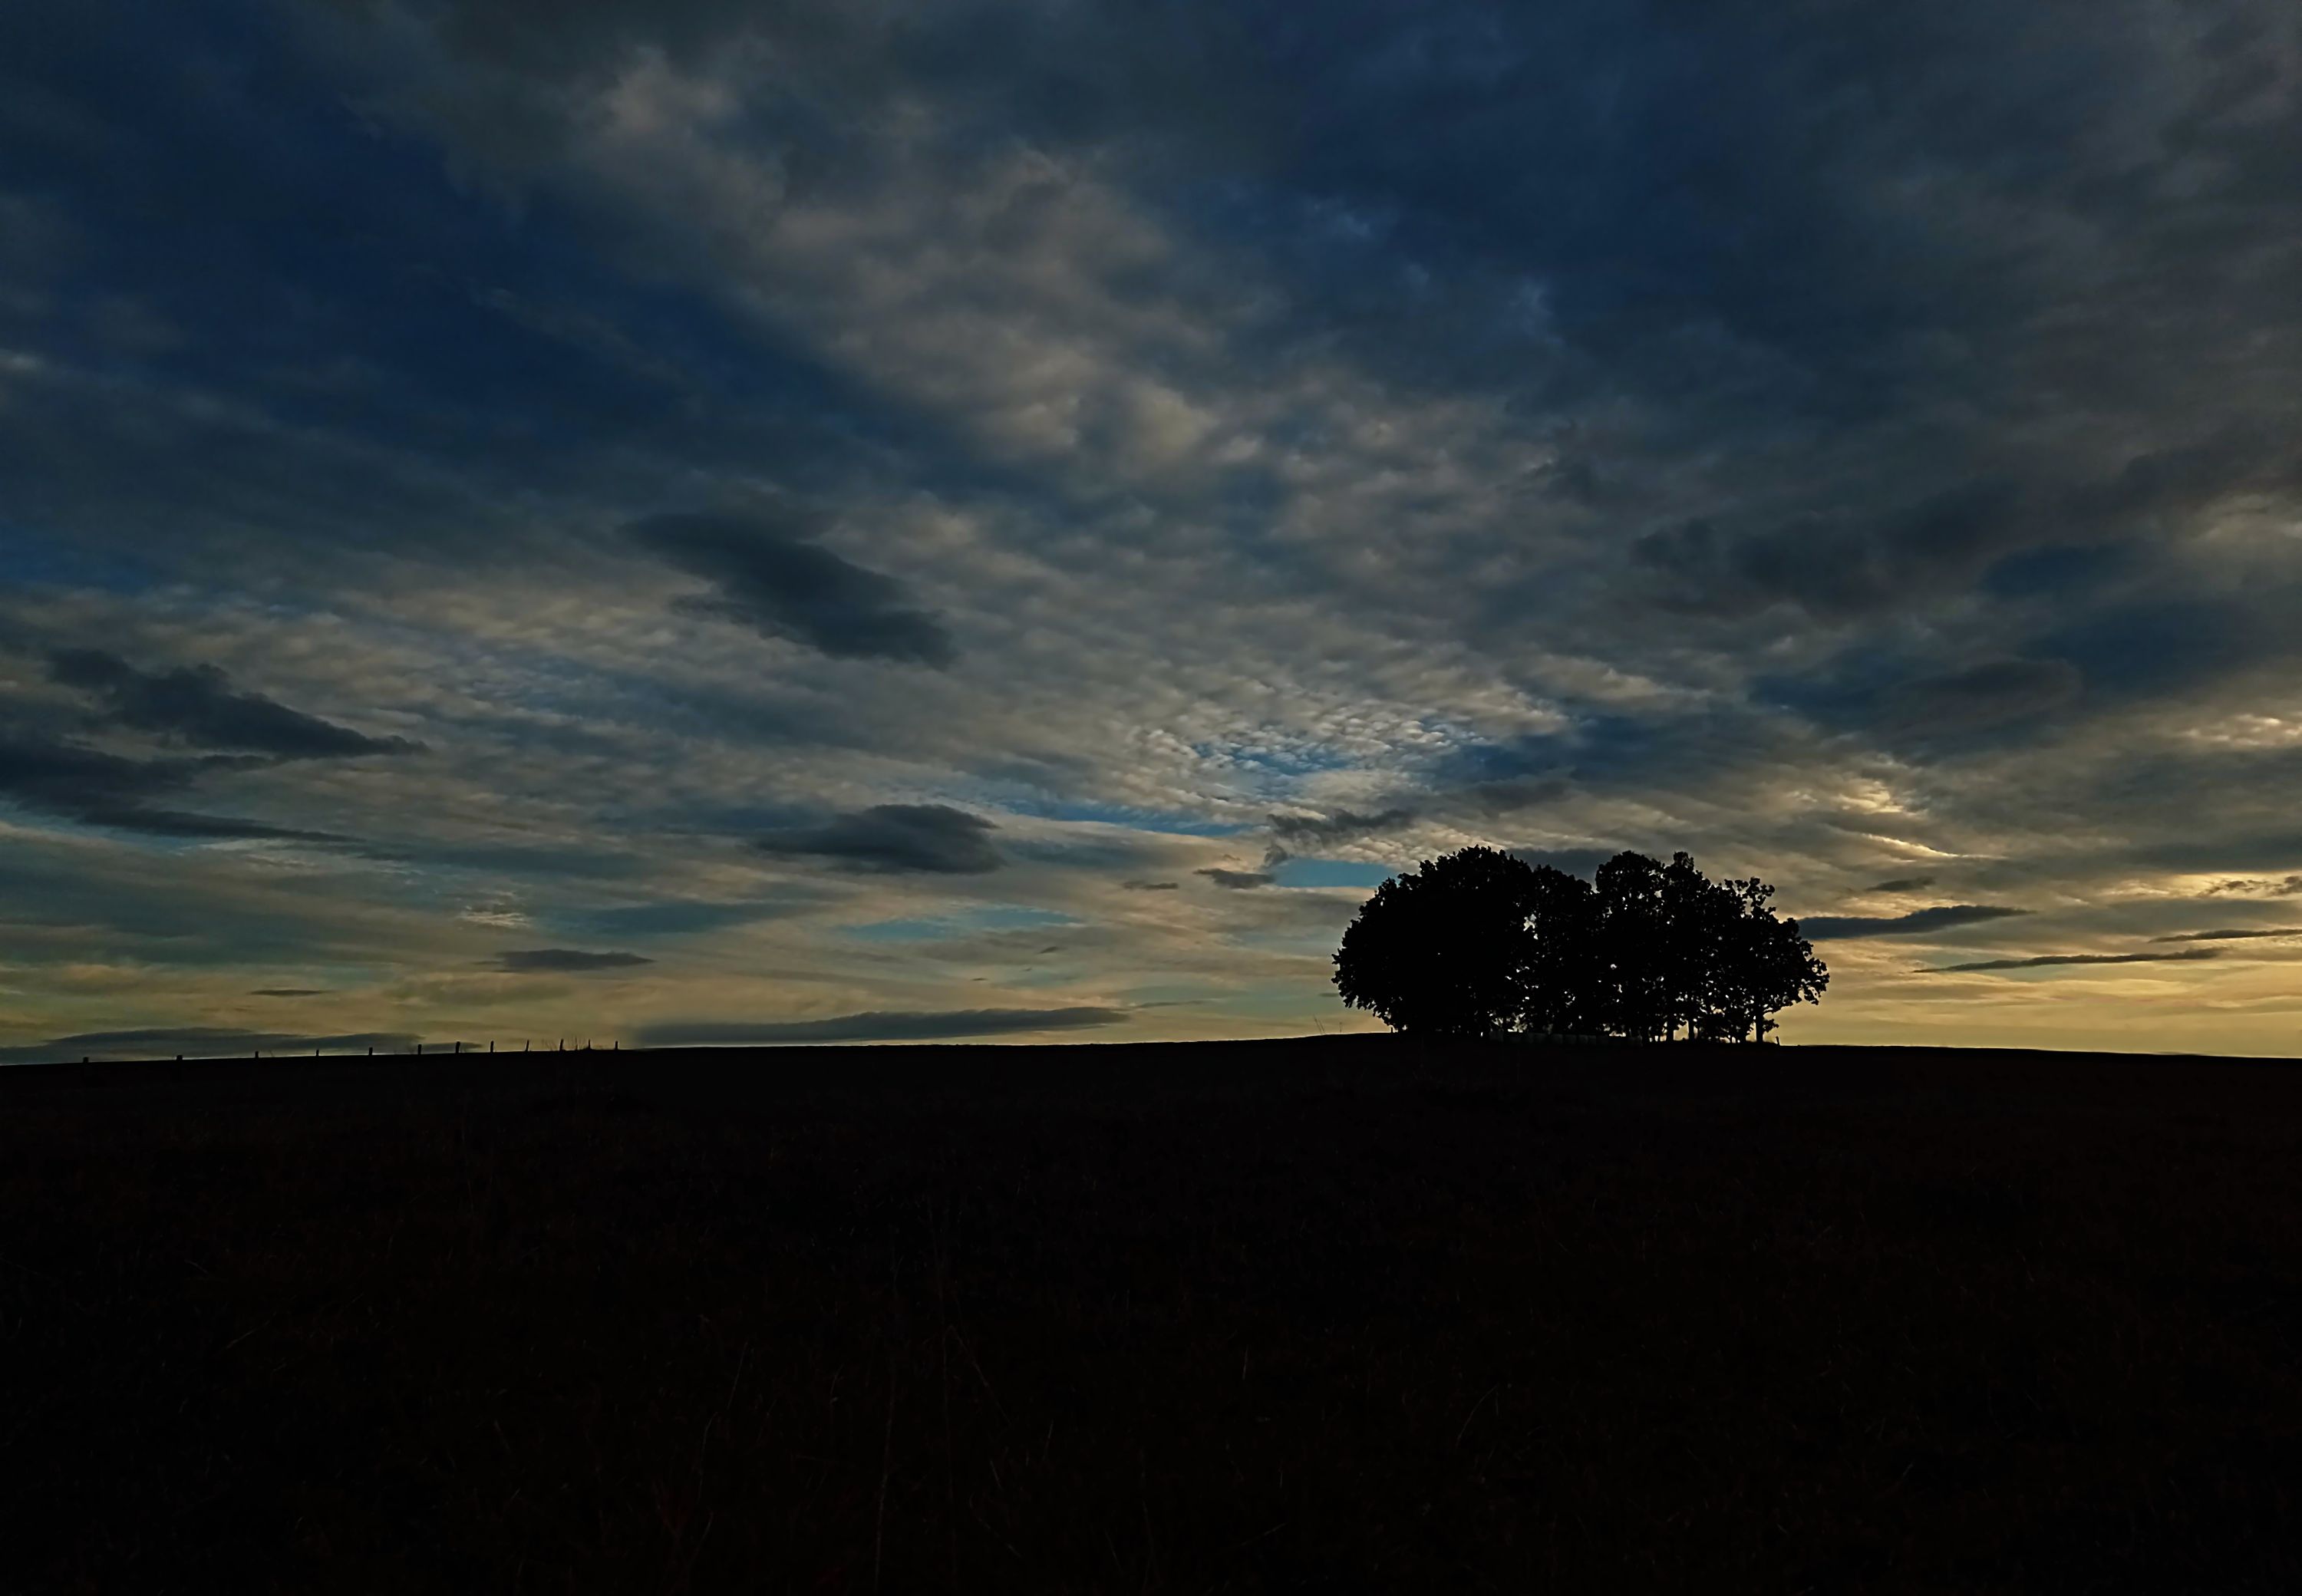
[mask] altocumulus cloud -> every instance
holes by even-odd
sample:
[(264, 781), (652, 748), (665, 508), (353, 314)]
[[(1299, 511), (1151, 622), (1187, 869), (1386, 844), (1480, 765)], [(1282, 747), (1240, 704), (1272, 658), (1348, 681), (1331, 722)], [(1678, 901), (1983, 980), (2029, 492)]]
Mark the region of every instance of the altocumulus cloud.
[(634, 1038), (641, 1046), (759, 1046), (817, 1042), (955, 1039), (1011, 1034), (1027, 1034), (1093, 1029), (1124, 1022), (1127, 1012), (1102, 1006), (1076, 1005), (1053, 1009), (990, 1009), (928, 1012), (868, 1012), (811, 1021), (663, 1021), (642, 1027)]
[[(206, 995), (174, 1017), (235, 1024), (257, 984), (387, 965), (471, 971), (504, 940), (646, 951), (673, 936), (718, 974), (709, 1012), (783, 1014), (802, 981), (877, 1015), (1096, 1002), (1154, 973), (1226, 995), (1165, 1035), (1311, 1018), (1333, 1002), (1320, 942), (1252, 853), (1200, 857), (1180, 836), (1421, 855), (1481, 840), (1584, 870), (1617, 844), (1759, 871), (1852, 955), (1801, 1037), (1863, 1035), (1933, 1000), (1961, 1039), (2042, 1032), (2054, 982), (1975, 1005), (1874, 955), (1930, 937), (2014, 946), (1992, 903), (2051, 905), (2066, 947), (2123, 947), (2131, 916), (2244, 878), (2191, 923), (2241, 926), (2302, 868), (2292, 808), (2302, 305), (2292, 291), (2302, 120), (2293, 0), (2146, 0), (2084, 11), (1944, 0), (1924, 7), (1425, 4), (1352, 9), (1349, 27), (1304, 28), (1299, 3), (906, 7), (904, 27), (842, 0), (418, 0), (141, 7), (136, 29), (80, 0), (13, 0), (1, 16), (0, 106), (19, 107), (0, 212), (3, 874), (38, 876), (25, 961), (173, 962)], [(983, 991), (921, 944), (838, 953), (811, 916), (928, 916), (994, 869), (1017, 904), (1074, 913), (1102, 893), (1130, 911), (1067, 943), (1082, 996)], [(2286, 1049), (2267, 944), (2231, 939), (2207, 1012), (2163, 996), (2129, 1032)], [(130, 1024), (59, 979), (7, 1039)], [(660, 967), (593, 980), (603, 1007), (703, 1015)], [(347, 984), (342, 1027), (415, 1025), (395, 996)], [(442, 903), (519, 902), (532, 933), (442, 921)], [(755, 912), (764, 875), (823, 878), (821, 899)], [(346, 255), (342, 215), (391, 217)]]

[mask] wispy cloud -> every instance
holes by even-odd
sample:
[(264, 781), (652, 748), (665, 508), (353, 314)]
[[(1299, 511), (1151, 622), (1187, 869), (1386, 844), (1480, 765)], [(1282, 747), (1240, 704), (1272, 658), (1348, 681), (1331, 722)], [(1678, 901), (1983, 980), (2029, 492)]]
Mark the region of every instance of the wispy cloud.
[(2205, 948), (2160, 953), (2147, 953), (2053, 954), (1975, 962), (1930, 968), (1928, 973), (1954, 973), (2013, 970), (2066, 965), (2114, 965), (2202, 961), (2220, 956), (2222, 950)]
[(118, 725), (158, 734), (195, 747), (248, 751), (281, 759), (337, 758), (415, 752), (420, 745), (400, 737), (373, 737), (290, 708), (258, 693), (234, 691), (226, 674), (214, 666), (180, 667), (159, 672), (146, 672), (102, 650), (78, 648), (54, 651), (49, 657), (49, 673), (57, 683), (90, 691), (104, 703), (105, 716)]
[(794, 639), (833, 657), (886, 659), (940, 667), (951, 664), (955, 650), (946, 626), (930, 613), (906, 605), (903, 586), (886, 575), (856, 565), (830, 550), (757, 516), (690, 514), (660, 515), (634, 525), (630, 535), (643, 548), (714, 584), (711, 597), (690, 602), (690, 612), (726, 617), (769, 634)]
[(1937, 905), (1891, 917), (1811, 916), (1800, 919), (1801, 932), (1811, 940), (1842, 939), (1863, 937), (1919, 936), (1983, 924), (2024, 914), (2029, 911), (2005, 905)]
[(654, 960), (625, 951), (592, 951), (562, 948), (542, 948), (504, 952), (490, 962), (492, 968), (509, 973), (578, 973), (634, 969), (654, 963)]
[(2302, 927), (2231, 928), (2204, 930), (2163, 936), (2152, 938), (2155, 943), (2198, 943), (2283, 938), (2302, 937)]
[(330, 839), (333, 834), (178, 809), (160, 802), (188, 791), (205, 775), (259, 768), (264, 761), (255, 756), (130, 757), (75, 743), (38, 737), (11, 738), (0, 731), (0, 795), (30, 810), (90, 825), (162, 837), (190, 839)]

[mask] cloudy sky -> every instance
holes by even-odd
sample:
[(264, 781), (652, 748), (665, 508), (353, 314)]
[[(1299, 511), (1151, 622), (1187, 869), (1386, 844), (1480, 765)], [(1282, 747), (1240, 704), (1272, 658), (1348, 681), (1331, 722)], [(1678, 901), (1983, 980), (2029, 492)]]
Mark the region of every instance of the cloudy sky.
[(1392, 869), (1475, 841), (1582, 869), (1625, 845), (1773, 879), (1834, 970), (1825, 1004), (1787, 1016), (1787, 1038), (2302, 1052), (2302, 13), (2287, 0), (1266, 4), (802, 0), (410, 0), (113, 5), (17, 0), (0, 13), (0, 1058), (393, 1039), (1156, 1038), (1364, 1027), (1334, 1002), (1327, 960), (1357, 902)]

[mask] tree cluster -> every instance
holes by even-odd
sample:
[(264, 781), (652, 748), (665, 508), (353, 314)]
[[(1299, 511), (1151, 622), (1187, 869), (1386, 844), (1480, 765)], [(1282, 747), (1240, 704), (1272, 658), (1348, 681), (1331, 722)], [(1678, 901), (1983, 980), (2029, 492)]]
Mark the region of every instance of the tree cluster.
[(1490, 848), (1470, 846), (1386, 881), (1360, 909), (1334, 958), (1334, 982), (1347, 1005), (1366, 1009), (1396, 1029), (1438, 1035), (1575, 1034), (1634, 1039), (1764, 1040), (1775, 1012), (1795, 1003), (1819, 1001), (1828, 974), (1792, 920), (1778, 919), (1769, 905), (1774, 889), (1758, 878), (1711, 882), (1683, 852), (1668, 863), (1625, 851), (1600, 866), (1593, 882)]

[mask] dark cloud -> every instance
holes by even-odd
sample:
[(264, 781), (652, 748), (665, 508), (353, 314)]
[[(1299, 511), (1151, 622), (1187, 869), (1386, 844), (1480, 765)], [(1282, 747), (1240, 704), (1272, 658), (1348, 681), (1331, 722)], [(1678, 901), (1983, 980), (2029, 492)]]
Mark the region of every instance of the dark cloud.
[(2199, 948), (2163, 953), (2134, 953), (2113, 954), (2082, 953), (2042, 955), (2022, 958), (1980, 961), (1940, 967), (1929, 967), (1924, 973), (1960, 973), (2011, 970), (2068, 965), (2113, 965), (2155, 962), (2202, 961), (2220, 957), (2222, 949)]
[(377, 1051), (393, 1053), (407, 1051), (420, 1039), (412, 1034), (375, 1032), (319, 1036), (258, 1032), (228, 1028), (181, 1027), (90, 1032), (58, 1037), (41, 1042), (0, 1047), (0, 1063), (15, 1064), (76, 1062), (83, 1057), (110, 1061), (138, 1061), (172, 1058), (178, 1054), (191, 1058), (247, 1057), (257, 1052), (280, 1054)]
[(1779, 603), (1796, 606), (1819, 620), (1844, 621), (1890, 612), (1982, 584), (2011, 598), (2036, 592), (2040, 575), (2059, 575), (2072, 588), (2128, 565), (2128, 541), (2175, 536), (2188, 517), (2233, 493), (2274, 485), (2292, 463), (2247, 424), (2218, 435), (2132, 455), (2107, 477), (2073, 482), (2042, 474), (2028, 481), (2002, 475), (1976, 478), (1866, 519), (1815, 511), (1778, 523), (1726, 527), (1704, 517), (1644, 533), (1631, 544), (1631, 561), (1660, 602), (1684, 612), (1720, 616), (1749, 615)]
[(1877, 893), (1902, 893), (1921, 890), (1933, 885), (1935, 878), (1931, 875), (1889, 878), (1874, 884), (1866, 890)]
[(2204, 596), (2176, 592), (2138, 596), (2064, 618), (2025, 644), (2029, 651), (2059, 659), (2083, 675), (2089, 697), (2102, 697), (2111, 704), (2179, 697), (2290, 651), (2292, 640), (2279, 617), (2262, 613), (2261, 594)]
[(813, 1021), (664, 1021), (642, 1027), (634, 1039), (638, 1046), (648, 1047), (757, 1046), (853, 1041), (901, 1041), (948, 1039), (1089, 1029), (1121, 1023), (1128, 1017), (1124, 1011), (1097, 1006), (1076, 1006), (1046, 1010), (970, 1010), (928, 1012), (869, 1012)]
[(2156, 943), (2200, 943), (2302, 937), (2302, 927), (2213, 929), (2162, 936), (2150, 939)]
[(570, 973), (634, 968), (654, 962), (649, 958), (626, 952), (594, 952), (560, 947), (508, 951), (489, 961), (490, 967), (510, 973)]
[(1453, 802), (1480, 817), (1505, 816), (1558, 800), (1572, 791), (1572, 783), (1561, 777), (1500, 779), (1477, 783), (1453, 794)]
[(989, 838), (995, 824), (979, 816), (949, 806), (932, 804), (885, 804), (759, 840), (754, 845), (769, 855), (822, 858), (851, 869), (879, 872), (982, 873), (999, 869), (1004, 861)]
[(1250, 871), (1215, 867), (1198, 869), (1195, 873), (1209, 879), (1217, 886), (1232, 890), (1248, 890), (1271, 886), (1275, 878), (1269, 871)]
[(1123, 889), (1132, 891), (1163, 891), (1178, 890), (1180, 884), (1172, 881), (1164, 881), (1136, 879), (1121, 883)]
[(1800, 932), (1810, 940), (1841, 939), (1878, 937), (1916, 936), (1992, 921), (2030, 912), (2020, 908), (1988, 905), (1939, 905), (1893, 917), (1844, 917), (1819, 916), (1800, 919)]
[(0, 797), (29, 809), (80, 823), (157, 836), (193, 840), (266, 839), (340, 841), (335, 835), (163, 807), (154, 801), (181, 794), (206, 773), (255, 769), (270, 762), (257, 756), (206, 755), (195, 758), (135, 759), (38, 735), (14, 736), (0, 731)]
[[(2136, 861), (2168, 869), (2201, 872), (2214, 870), (2261, 872), (2252, 876), (2230, 878), (2205, 889), (2205, 895), (2295, 895), (2302, 887), (2289, 885), (2302, 878), (2289, 872), (2292, 862), (2302, 859), (2302, 831), (2283, 826), (2262, 829), (2241, 826), (2205, 829), (2197, 826), (2194, 813), (2187, 825), (2169, 839), (2143, 842), (2131, 851)], [(2180, 802), (2193, 811), (2200, 799), (2213, 794), (2221, 760), (2202, 768), (2194, 766), (2182, 773), (2191, 777)]]
[(1659, 601), (1675, 610), (1720, 616), (1751, 615), (1777, 604), (1794, 605), (1818, 618), (1835, 621), (1870, 615), (1904, 604), (1916, 596), (1967, 581), (2018, 542), (2021, 508), (2018, 490), (2003, 479), (1973, 481), (1863, 524), (1814, 512), (1776, 525), (1728, 530), (1703, 517), (1643, 534), (1631, 544), (1631, 563), (1649, 582)]
[(1326, 816), (1273, 815), (1268, 819), (1274, 835), (1290, 844), (1311, 847), (1332, 844), (1406, 825), (1416, 819), (1415, 811), (1402, 807), (1390, 807), (1367, 814), (1342, 809)]
[(831, 657), (885, 659), (944, 668), (956, 657), (953, 640), (942, 621), (928, 611), (910, 607), (905, 587), (895, 578), (852, 563), (832, 550), (754, 517), (710, 514), (665, 514), (635, 524), (628, 531), (634, 541), (679, 569), (713, 583), (716, 592), (693, 607), (744, 623), (765, 634), (801, 642)]
[(2129, 458), (2113, 476), (2071, 489), (2060, 507), (2065, 520), (2092, 534), (2110, 531), (2180, 531), (2180, 518), (2241, 489), (2273, 486), (2292, 468), (2293, 453), (2249, 420), (2241, 419), (2210, 435), (2139, 452)]
[(1920, 733), (1994, 726), (2043, 715), (2069, 704), (2083, 689), (2083, 678), (2078, 668), (2064, 660), (2030, 660), (2008, 658), (1903, 683), (1886, 693), (1882, 708), (1891, 729)]
[(233, 691), (226, 673), (213, 666), (181, 667), (160, 672), (144, 672), (116, 655), (97, 649), (53, 650), (47, 660), (50, 675), (57, 683), (90, 692), (104, 701), (105, 718), (113, 724), (156, 734), (195, 747), (246, 750), (287, 760), (407, 753), (422, 745), (399, 737), (374, 738), (291, 709), (260, 694)]
[(275, 998), (295, 998), (327, 995), (327, 989), (283, 987), (254, 988), (249, 995), (257, 996)]
[(1987, 650), (1989, 657), (1954, 663), (1943, 660), (1939, 644), (1913, 643), (1905, 638), (1881, 642), (1866, 630), (1853, 644), (1818, 665), (1786, 676), (1766, 676), (1753, 685), (1757, 694), (1828, 732), (1852, 735), (1915, 758), (1932, 758), (1992, 746), (2003, 747), (2071, 719), (2088, 689), (2084, 672), (2067, 659), (2035, 659)]

